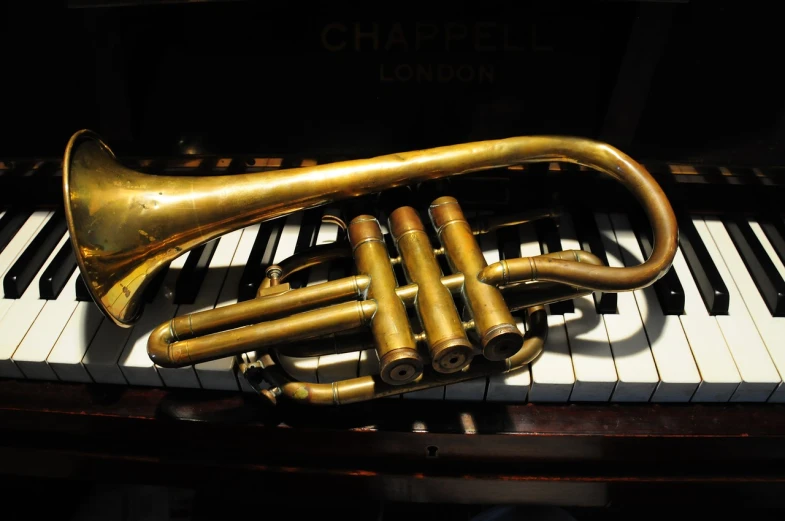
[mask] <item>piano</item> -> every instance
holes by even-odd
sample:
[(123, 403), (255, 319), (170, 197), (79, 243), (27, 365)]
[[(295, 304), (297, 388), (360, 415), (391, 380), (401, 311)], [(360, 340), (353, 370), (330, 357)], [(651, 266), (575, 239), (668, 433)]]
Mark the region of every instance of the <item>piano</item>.
[[(58, 152), (44, 142), (42, 153), (18, 153), (3, 147), (0, 165), (0, 473), (16, 476), (213, 487), (217, 490), (254, 491), (262, 483), (265, 496), (344, 500), (371, 499), (436, 503), (533, 503), (588, 507), (650, 504), (669, 505), (715, 500), (722, 493), (736, 505), (783, 506), (785, 446), (785, 167), (781, 154), (752, 148), (689, 154), (630, 141), (626, 149), (655, 176), (678, 212), (680, 247), (669, 274), (649, 288), (629, 293), (597, 294), (549, 306), (548, 339), (543, 355), (514, 373), (349, 406), (321, 409), (266, 405), (237, 372), (237, 359), (229, 358), (180, 369), (157, 368), (146, 354), (147, 335), (160, 323), (178, 315), (252, 299), (266, 267), (311, 246), (340, 240), (338, 228), (321, 220), (325, 213), (348, 215), (369, 209), (384, 217), (384, 207), (371, 197), (301, 212), (232, 232), (176, 259), (151, 285), (142, 317), (132, 329), (121, 329), (104, 319), (87, 294), (76, 267), (62, 212), (62, 172)], [(515, 166), (414, 188), (411, 196), (420, 203), (436, 193), (455, 193), (472, 216), (501, 213), (521, 208), (557, 205), (565, 209), (561, 218), (501, 229), (480, 238), (488, 262), (567, 249), (587, 249), (613, 267), (639, 264), (651, 248), (650, 228), (621, 188), (583, 167), (553, 163)], [(372, 136), (359, 148), (305, 146), (319, 128), (287, 145), (213, 151), (201, 141), (180, 140), (179, 148), (120, 146), (119, 161), (139, 171), (177, 175), (211, 175), (274, 170), (369, 156), (377, 148)], [(282, 357), (281, 363), (302, 381), (327, 382), (374, 373), (378, 363), (374, 350), (306, 358)], [(305, 272), (293, 284), (310, 285), (347, 275), (352, 266), (340, 263)], [(627, 120), (606, 126), (606, 135), (623, 135)], [(330, 25), (337, 39), (349, 25)], [(617, 87), (625, 83), (622, 57)]]

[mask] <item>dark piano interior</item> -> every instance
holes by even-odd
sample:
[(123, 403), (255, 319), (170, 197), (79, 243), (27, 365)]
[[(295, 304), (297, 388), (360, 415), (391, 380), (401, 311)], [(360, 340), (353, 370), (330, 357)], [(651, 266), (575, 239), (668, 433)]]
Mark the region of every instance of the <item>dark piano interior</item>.
[[(180, 160), (191, 157), (283, 157), (328, 162), (482, 140), (533, 134), (572, 134), (608, 141), (645, 165), (679, 209), (721, 215), (782, 211), (785, 176), (785, 92), (780, 71), (785, 50), (778, 6), (685, 1), (477, 2), (442, 6), (330, 2), (318, 4), (230, 1), (71, 0), (58, 2), (8, 1), (2, 19), (3, 104), (0, 121), (0, 160), (11, 167), (0, 179), (0, 207), (61, 208), (60, 180), (14, 174), (13, 166), (60, 160), (69, 136), (83, 127), (97, 131), (122, 159)], [(659, 519), (688, 504), (706, 515), (739, 515), (781, 520), (785, 485), (785, 411), (780, 404), (503, 404), (390, 400), (316, 412), (268, 410), (249, 397), (228, 393), (0, 379), (0, 484), (5, 490), (0, 519), (27, 519), (56, 515), (66, 519), (220, 519), (235, 515), (334, 514), (346, 519)], [(565, 204), (605, 210), (629, 207), (618, 189), (577, 171), (556, 178), (534, 170), (529, 177), (479, 176), (456, 188), (471, 195), (474, 208), (501, 211), (522, 205)], [(669, 164), (691, 167), (689, 175)]]

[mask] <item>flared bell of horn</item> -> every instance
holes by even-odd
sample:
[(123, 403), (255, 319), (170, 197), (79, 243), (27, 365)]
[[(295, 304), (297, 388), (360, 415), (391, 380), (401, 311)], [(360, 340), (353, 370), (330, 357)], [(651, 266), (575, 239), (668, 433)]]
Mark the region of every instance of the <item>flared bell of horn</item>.
[(88, 130), (81, 130), (72, 136), (66, 148), (63, 167), (65, 208), (70, 237), (81, 274), (94, 300), (101, 310), (119, 326), (128, 327), (138, 318), (144, 299), (144, 290), (157, 272), (178, 256), (221, 235), (251, 224), (324, 203), (325, 195), (308, 189), (294, 173), (301, 174), (303, 169), (229, 176), (170, 176), (145, 174), (125, 167), (117, 161), (113, 152), (96, 134)]

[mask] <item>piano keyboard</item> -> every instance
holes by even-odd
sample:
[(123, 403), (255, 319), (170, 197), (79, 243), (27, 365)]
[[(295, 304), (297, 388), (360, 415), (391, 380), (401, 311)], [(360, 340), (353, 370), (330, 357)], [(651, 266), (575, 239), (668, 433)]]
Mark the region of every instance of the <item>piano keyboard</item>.
[[(543, 354), (525, 368), (489, 378), (425, 390), (390, 399), (457, 400), (511, 402), (785, 402), (785, 263), (785, 223), (780, 215), (758, 219), (691, 215), (680, 216), (680, 247), (669, 274), (647, 289), (617, 294), (597, 294), (549, 306), (548, 339)], [(155, 326), (175, 316), (227, 305), (252, 298), (267, 266), (313, 245), (335, 242), (340, 232), (334, 224), (321, 222), (322, 214), (339, 210), (329, 207), (305, 211), (235, 231), (176, 259), (151, 285), (142, 317), (132, 328), (122, 329), (104, 318), (86, 294), (74, 261), (62, 211), (0, 211), (0, 272), (3, 282), (3, 297), (0, 301), (0, 377), (143, 386), (251, 391), (237, 371), (234, 357), (179, 369), (166, 369), (153, 365), (146, 352), (147, 337)], [(578, 211), (563, 215), (556, 225), (544, 221), (506, 228), (479, 237), (487, 261), (546, 253), (560, 249), (589, 249), (612, 267), (638, 265), (648, 254), (650, 239), (635, 215)], [(281, 357), (281, 363), (295, 378), (312, 382), (328, 382), (375, 373), (379, 365), (374, 349), (310, 358)], [(347, 275), (347, 266), (339, 264), (319, 267), (295, 281), (301, 285), (317, 284)], [(520, 329), (526, 331), (522, 313), (518, 315)]]

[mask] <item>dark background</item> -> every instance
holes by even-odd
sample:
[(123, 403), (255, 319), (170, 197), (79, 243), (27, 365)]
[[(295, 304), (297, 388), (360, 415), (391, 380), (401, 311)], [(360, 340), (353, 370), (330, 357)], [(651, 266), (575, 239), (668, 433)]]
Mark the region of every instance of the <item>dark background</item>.
[(324, 2), (319, 8), (297, 2), (72, 2), (10, 1), (2, 19), (3, 106), (0, 121), (0, 157), (60, 156), (71, 133), (86, 126), (102, 134), (118, 154), (235, 153), (323, 153), (355, 157), (474, 140), (540, 133), (576, 134), (606, 140), (641, 158), (709, 160), (758, 165), (785, 165), (785, 97), (781, 77), (783, 38), (776, 7), (753, 7), (747, 2), (720, 3), (603, 1), (495, 2), (450, 3), (436, 10), (423, 5)]

